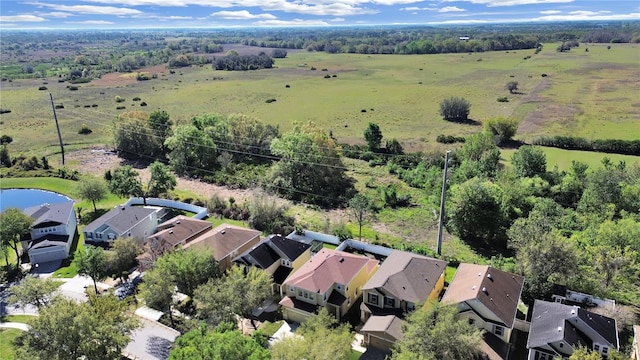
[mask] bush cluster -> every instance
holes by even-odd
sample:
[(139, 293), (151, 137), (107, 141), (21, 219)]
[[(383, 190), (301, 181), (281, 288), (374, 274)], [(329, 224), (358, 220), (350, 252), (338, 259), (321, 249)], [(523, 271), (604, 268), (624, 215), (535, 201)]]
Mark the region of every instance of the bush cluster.
[(436, 141), (439, 143), (447, 144), (458, 143), (463, 143), (467, 140), (463, 137), (461, 137), (450, 135), (445, 135), (441, 134), (437, 136)]
[(533, 142), (534, 145), (553, 147), (571, 150), (575, 150), (592, 151), (630, 155), (640, 155), (640, 140), (599, 139), (591, 141), (581, 137), (565, 136), (545, 136), (537, 138)]

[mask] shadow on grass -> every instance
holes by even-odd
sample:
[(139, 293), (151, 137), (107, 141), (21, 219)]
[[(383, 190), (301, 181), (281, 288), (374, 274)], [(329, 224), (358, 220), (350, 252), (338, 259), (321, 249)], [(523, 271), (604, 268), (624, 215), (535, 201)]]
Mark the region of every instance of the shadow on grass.
[(456, 120), (452, 119), (444, 119), (447, 121), (453, 123), (461, 124), (466, 125), (478, 126), (482, 125), (482, 123), (473, 119)]

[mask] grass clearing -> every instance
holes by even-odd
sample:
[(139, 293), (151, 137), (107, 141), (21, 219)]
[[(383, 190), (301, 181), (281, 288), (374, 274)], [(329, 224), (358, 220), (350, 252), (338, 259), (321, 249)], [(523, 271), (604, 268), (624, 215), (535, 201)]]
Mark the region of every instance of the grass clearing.
[(0, 320), (3, 322), (10, 322), (27, 323), (32, 319), (34, 318), (34, 315), (5, 315), (7, 316), (3, 316)]
[[(85, 147), (91, 144), (111, 144), (111, 121), (120, 114), (113, 99), (118, 95), (125, 99), (126, 111), (163, 109), (169, 113), (175, 123), (183, 123), (198, 114), (216, 112), (250, 114), (287, 132), (297, 122), (313, 121), (343, 142), (363, 142), (362, 134), (369, 122), (379, 123), (386, 139), (398, 138), (407, 149), (421, 149), (435, 144), (437, 134), (465, 136), (478, 131), (479, 127), (443, 121), (438, 114), (440, 100), (452, 96), (462, 96), (472, 103), (470, 117), (479, 121), (498, 116), (513, 116), (524, 122), (519, 136), (526, 139), (545, 133), (571, 134), (581, 136), (632, 138), (634, 125), (637, 129), (640, 113), (634, 93), (640, 73), (635, 60), (640, 52), (639, 44), (617, 44), (608, 51), (605, 44), (584, 44), (569, 53), (556, 53), (554, 44), (546, 44), (542, 52), (534, 56), (534, 50), (461, 54), (415, 55), (376, 55), (291, 52), (285, 59), (277, 59), (273, 69), (241, 72), (213, 71), (210, 66), (185, 68), (174, 74), (166, 70), (156, 79), (134, 83), (122, 77), (123, 84), (101, 85), (99, 81), (81, 85), (78, 91), (68, 92), (65, 83), (48, 82), (56, 103), (65, 105), (58, 113), (64, 141), (70, 147)], [(9, 150), (49, 156), (59, 152), (48, 95), (37, 90), (40, 80), (15, 80), (4, 87), (0, 106), (13, 111), (3, 115), (4, 131), (15, 139)], [(508, 81), (518, 81), (520, 94), (509, 94), (505, 87)], [(87, 136), (76, 133), (84, 123), (94, 131)], [(129, 100), (137, 96), (150, 105), (144, 108)], [(509, 97), (508, 103), (496, 103), (496, 97)], [(309, 70), (313, 66), (328, 72)], [(325, 74), (337, 75), (325, 80)], [(85, 108), (88, 103), (99, 107)], [(270, 97), (278, 101), (266, 103)]]
[(277, 330), (281, 327), (284, 322), (283, 320), (282, 320), (274, 322), (266, 321), (258, 328), (259, 331), (265, 335), (270, 337), (274, 335)]
[(23, 331), (18, 329), (14, 329), (0, 328), (0, 358), (4, 360), (11, 360), (15, 359), (15, 347), (14, 343), (15, 339), (23, 333)]
[[(556, 165), (561, 171), (570, 169), (572, 160), (586, 163), (592, 169), (602, 167), (602, 159), (608, 157), (614, 164), (623, 161), (628, 165), (640, 162), (640, 156), (613, 154), (586, 151), (570, 150), (548, 147), (540, 147), (546, 155), (547, 163), (547, 169), (552, 170)], [(516, 150), (512, 149), (501, 149), (501, 160), (510, 167), (511, 159)]]

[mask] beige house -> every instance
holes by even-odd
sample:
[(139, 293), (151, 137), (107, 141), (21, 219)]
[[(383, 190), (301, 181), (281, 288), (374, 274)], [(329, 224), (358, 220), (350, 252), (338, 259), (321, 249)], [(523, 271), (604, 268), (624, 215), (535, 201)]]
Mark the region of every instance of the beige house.
[(437, 300), (444, 287), (445, 271), (447, 262), (408, 252), (394, 250), (384, 261), (377, 272), (373, 276), (363, 287), (363, 301), (360, 308), (361, 312), (361, 320), (366, 323), (361, 330), (366, 344), (388, 351), (398, 338), (398, 330), (405, 313), (409, 312), (420, 306), (426, 306), (431, 301)]
[(219, 263), (221, 269), (224, 271), (230, 268), (233, 260), (240, 254), (248, 250), (259, 242), (261, 233), (256, 230), (244, 228), (227, 224), (222, 224), (211, 230), (206, 232), (185, 244), (183, 248), (193, 248), (201, 250), (212, 251), (215, 258)]
[(378, 269), (379, 262), (373, 259), (341, 251), (333, 250), (324, 248), (288, 277), (283, 284), (282, 291), (284, 297), (280, 302), (283, 308), (283, 317), (287, 320), (295, 322), (302, 322), (310, 316), (315, 314), (320, 307), (324, 307), (340, 321), (362, 293), (362, 287)]
[(494, 335), (505, 342), (509, 342), (517, 312), (517, 308), (524, 282), (524, 277), (499, 270), (486, 265), (468, 264), (464, 263), (459, 265), (458, 269), (446, 291), (441, 301), (458, 304), (459, 316), (468, 319), (469, 323)]

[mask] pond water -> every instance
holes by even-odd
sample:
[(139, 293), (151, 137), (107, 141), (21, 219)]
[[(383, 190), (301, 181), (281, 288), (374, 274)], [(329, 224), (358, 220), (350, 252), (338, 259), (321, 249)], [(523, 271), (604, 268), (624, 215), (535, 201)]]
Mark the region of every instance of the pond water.
[(73, 200), (66, 196), (54, 192), (36, 189), (2, 189), (0, 192), (0, 211), (3, 211), (7, 208), (15, 207), (23, 210), (28, 207), (40, 205), (44, 203), (49, 203), (49, 204), (65, 202), (72, 202)]

